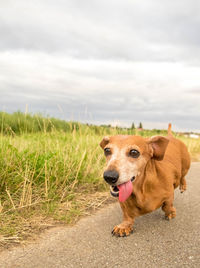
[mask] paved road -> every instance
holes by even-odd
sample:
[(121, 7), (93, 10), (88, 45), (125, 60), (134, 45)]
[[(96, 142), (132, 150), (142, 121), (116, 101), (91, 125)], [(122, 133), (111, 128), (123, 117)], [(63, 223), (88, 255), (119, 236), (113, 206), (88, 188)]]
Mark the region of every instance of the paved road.
[(18, 248), (3, 252), (0, 256), (0, 267), (13, 268), (24, 267), (22, 268), (71, 267), (87, 267), (102, 268), (106, 267), (121, 268), (133, 267), (137, 268), (150, 267), (162, 268), (171, 267), (200, 267), (200, 163), (193, 163), (190, 171), (187, 177), (188, 189), (184, 194), (180, 194), (176, 189), (175, 201), (175, 205), (177, 209), (177, 218), (169, 222), (164, 220), (163, 213), (160, 209), (150, 214), (141, 217), (136, 220), (134, 233), (130, 237), (120, 238), (112, 237), (110, 233), (112, 227), (120, 222), (121, 218), (121, 212), (118, 204), (116, 203), (102, 209), (94, 215), (83, 219), (74, 227), (60, 227), (46, 231), (39, 240), (23, 248)]

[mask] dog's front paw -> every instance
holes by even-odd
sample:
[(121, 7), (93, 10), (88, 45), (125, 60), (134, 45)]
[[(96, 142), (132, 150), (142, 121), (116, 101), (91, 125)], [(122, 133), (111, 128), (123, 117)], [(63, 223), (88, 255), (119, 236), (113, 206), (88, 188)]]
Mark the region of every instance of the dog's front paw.
[(122, 224), (115, 226), (112, 231), (112, 235), (115, 236), (120, 237), (124, 237), (130, 235), (132, 232), (133, 234), (133, 228), (132, 224), (122, 223)]
[(176, 217), (176, 210), (174, 207), (173, 209), (169, 214), (165, 214), (165, 218), (166, 220), (170, 220)]
[(179, 187), (181, 193), (183, 193), (186, 189), (186, 187), (187, 189), (186, 184), (181, 184)]

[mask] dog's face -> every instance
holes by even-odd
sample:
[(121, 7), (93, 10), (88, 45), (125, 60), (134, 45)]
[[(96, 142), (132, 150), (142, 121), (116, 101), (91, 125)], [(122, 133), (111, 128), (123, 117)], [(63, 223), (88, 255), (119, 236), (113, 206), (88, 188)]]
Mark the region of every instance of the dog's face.
[(109, 137), (104, 137), (100, 144), (100, 146), (104, 149), (104, 153), (106, 157), (107, 163), (104, 173), (104, 178), (107, 183), (111, 185), (113, 189), (128, 182), (128, 181), (132, 181), (139, 176), (144, 169), (148, 161), (152, 158), (154, 158), (158, 160), (162, 160), (169, 140), (165, 137), (157, 136), (147, 139), (143, 139), (145, 138), (138, 136), (120, 135)]
[(107, 163), (106, 168), (104, 173), (104, 177), (107, 182), (112, 185), (119, 185), (135, 177), (140, 173), (142, 168), (144, 167), (151, 156), (153, 152), (149, 147), (149, 146), (143, 138), (138, 136), (127, 136), (120, 135), (114, 136), (109, 138), (105, 136), (100, 145), (104, 149), (104, 153), (106, 157)]

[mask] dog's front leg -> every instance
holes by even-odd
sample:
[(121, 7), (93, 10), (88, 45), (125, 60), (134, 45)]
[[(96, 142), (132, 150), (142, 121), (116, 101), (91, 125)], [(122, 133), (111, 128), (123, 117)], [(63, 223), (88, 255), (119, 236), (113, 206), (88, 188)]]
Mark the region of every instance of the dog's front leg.
[(130, 235), (133, 231), (134, 218), (135, 218), (134, 208), (132, 203), (131, 200), (128, 200), (122, 203), (121, 201), (120, 204), (123, 214), (123, 222), (120, 224), (115, 226), (112, 231), (112, 234), (119, 237), (122, 237)]

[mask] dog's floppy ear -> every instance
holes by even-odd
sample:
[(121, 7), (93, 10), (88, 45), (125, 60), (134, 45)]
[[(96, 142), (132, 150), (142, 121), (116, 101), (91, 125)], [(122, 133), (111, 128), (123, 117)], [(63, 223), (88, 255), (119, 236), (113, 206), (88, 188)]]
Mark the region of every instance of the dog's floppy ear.
[(109, 143), (109, 137), (107, 136), (106, 135), (100, 143), (100, 147), (101, 146), (103, 150), (105, 146), (107, 146), (105, 145)]
[(159, 136), (155, 136), (153, 137), (152, 137), (147, 141), (150, 145), (153, 150), (152, 153), (152, 158), (156, 159), (157, 160), (162, 160), (164, 157), (165, 152), (168, 144), (169, 143), (169, 139), (167, 137)]

